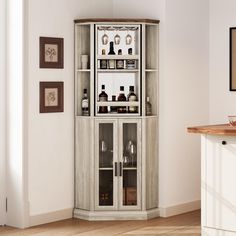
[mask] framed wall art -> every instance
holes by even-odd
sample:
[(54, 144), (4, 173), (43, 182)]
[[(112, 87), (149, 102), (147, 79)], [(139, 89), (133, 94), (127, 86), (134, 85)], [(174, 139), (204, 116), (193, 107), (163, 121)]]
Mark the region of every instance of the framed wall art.
[(64, 42), (63, 38), (62, 38), (41, 37), (40, 38), (40, 68), (63, 68), (64, 66)]
[(236, 27), (232, 27), (231, 29), (230, 27), (230, 91), (236, 91)]
[(40, 82), (40, 113), (59, 112), (63, 112), (64, 110), (64, 86), (63, 82)]

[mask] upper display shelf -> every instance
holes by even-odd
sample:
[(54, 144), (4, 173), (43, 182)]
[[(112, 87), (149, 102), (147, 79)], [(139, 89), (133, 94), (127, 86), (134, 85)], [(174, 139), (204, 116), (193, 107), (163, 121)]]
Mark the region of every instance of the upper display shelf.
[(73, 21), (76, 23), (99, 23), (103, 22), (105, 23), (109, 22), (120, 23), (138, 23), (155, 24), (159, 24), (160, 21), (155, 19), (146, 19), (132, 18), (126, 19), (128, 18), (86, 18), (82, 19), (77, 19)]
[[(123, 59), (125, 55), (129, 59), (139, 59), (140, 43), (140, 25), (136, 24), (123, 25), (119, 24), (106, 24), (102, 25), (96, 25), (96, 31), (97, 51), (98, 59), (109, 59), (108, 56), (111, 59)], [(107, 58), (101, 58), (105, 56)]]

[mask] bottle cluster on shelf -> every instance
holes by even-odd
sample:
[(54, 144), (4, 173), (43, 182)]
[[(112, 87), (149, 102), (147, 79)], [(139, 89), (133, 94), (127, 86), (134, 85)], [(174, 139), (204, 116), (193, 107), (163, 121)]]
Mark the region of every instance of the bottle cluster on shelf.
[[(125, 97), (124, 90), (124, 86), (120, 86), (120, 92), (118, 96), (114, 95), (112, 95), (112, 99), (110, 102), (112, 102), (112, 106), (111, 104), (110, 109), (109, 111), (109, 106), (101, 105), (99, 107), (98, 113), (138, 113), (138, 106), (132, 105), (126, 106), (114, 105), (114, 102), (135, 102), (139, 101), (137, 96), (134, 92), (134, 86), (129, 86), (129, 94)], [(81, 102), (82, 116), (88, 116), (90, 115), (89, 104), (89, 100), (87, 92), (87, 88), (83, 90), (84, 93)], [(108, 100), (108, 96), (106, 92), (105, 91), (105, 85), (101, 85), (101, 92), (99, 95), (99, 102), (109, 102)], [(152, 106), (150, 102), (150, 98), (148, 97), (147, 96), (146, 105), (146, 115), (148, 116), (152, 115)]]
[(137, 60), (133, 59), (125, 59), (127, 60), (121, 59), (100, 59), (99, 61), (98, 69), (104, 70), (107, 69), (126, 69), (130, 70), (137, 69)]
[[(133, 59), (100, 59), (98, 65), (98, 69), (137, 69), (137, 60)], [(122, 49), (118, 49), (118, 50), (117, 54), (115, 53), (114, 48), (114, 42), (110, 42), (110, 48), (108, 54), (108, 55), (119, 55), (119, 56), (123, 55), (122, 53)], [(133, 54), (133, 50), (134, 49), (130, 48), (128, 50), (128, 55), (132, 55)], [(106, 50), (104, 49), (102, 49), (102, 55), (105, 56), (106, 54)]]
[[(129, 93), (126, 97), (124, 93), (124, 86), (120, 86), (120, 92), (116, 100), (116, 95), (112, 95), (112, 102), (117, 102), (115, 101), (122, 102), (127, 102), (125, 101), (131, 102), (138, 101), (137, 95), (134, 92), (134, 86), (129, 86)], [(112, 105), (111, 107), (110, 105), (110, 112), (113, 113), (138, 113), (138, 108), (139, 107), (130, 105), (131, 106), (116, 106)], [(99, 95), (99, 102), (108, 102), (108, 96), (105, 91), (105, 85), (102, 85), (102, 90), (100, 94)], [(108, 113), (108, 106), (104, 106), (100, 105), (99, 108), (98, 113)]]

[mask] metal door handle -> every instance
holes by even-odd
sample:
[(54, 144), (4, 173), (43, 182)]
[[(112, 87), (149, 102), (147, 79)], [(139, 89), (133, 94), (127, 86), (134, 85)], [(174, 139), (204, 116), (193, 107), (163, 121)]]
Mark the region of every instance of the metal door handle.
[(117, 163), (118, 162), (115, 162), (115, 175), (116, 177), (118, 173), (117, 166), (118, 168)]
[(118, 163), (120, 164), (119, 168), (120, 174), (121, 177), (122, 175), (123, 167), (123, 163), (122, 162)]

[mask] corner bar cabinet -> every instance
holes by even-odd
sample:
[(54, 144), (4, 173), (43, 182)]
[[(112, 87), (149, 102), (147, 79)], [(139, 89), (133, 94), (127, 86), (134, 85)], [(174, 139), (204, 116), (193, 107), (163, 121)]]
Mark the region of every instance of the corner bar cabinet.
[[(81, 219), (92, 220), (147, 219), (159, 216), (158, 201), (158, 91), (158, 20), (144, 19), (77, 19), (75, 23), (75, 199), (74, 216)], [(136, 96), (136, 100), (116, 101), (112, 100), (112, 95), (118, 95), (120, 86), (124, 86), (124, 93), (127, 97), (129, 90), (129, 86), (133, 86)], [(89, 114), (84, 116), (81, 104), (84, 89), (87, 90)], [(106, 86), (107, 101), (98, 100), (102, 85)], [(110, 54), (110, 41), (114, 44), (114, 54)], [(151, 115), (147, 102), (147, 97), (149, 97), (152, 109)], [(100, 113), (100, 107), (107, 107), (107, 113)], [(127, 111), (122, 113), (117, 112), (119, 107), (124, 107)], [(82, 55), (89, 58), (85, 68)], [(128, 112), (130, 107), (135, 108), (133, 112)]]

